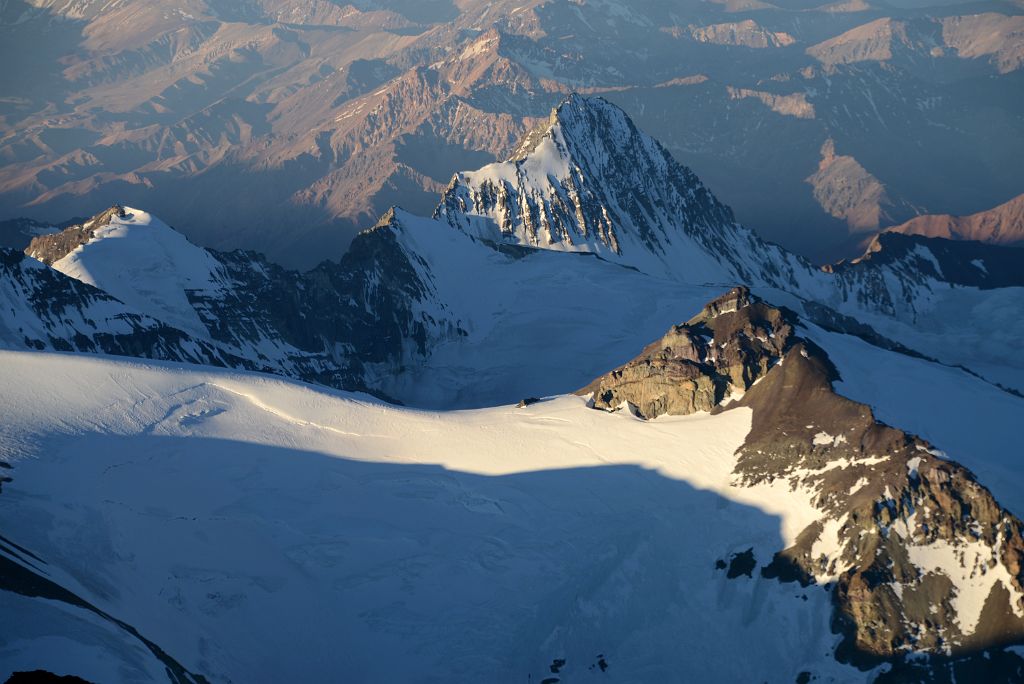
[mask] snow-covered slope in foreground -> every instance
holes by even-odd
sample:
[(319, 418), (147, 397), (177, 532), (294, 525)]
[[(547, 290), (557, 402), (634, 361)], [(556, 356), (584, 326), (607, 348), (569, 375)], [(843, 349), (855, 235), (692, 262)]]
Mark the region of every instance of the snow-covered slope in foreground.
[[(751, 429), (749, 409), (647, 421), (588, 409), (582, 397), (559, 397), (527, 407), (441, 413), (407, 410), (269, 377), (198, 368), (43, 353), (0, 352), (0, 458), (18, 457), (0, 496), (1, 558), (38, 572), (155, 643), (185, 668), (215, 681), (338, 681), (542, 681), (554, 659), (565, 659), (562, 682), (693, 681), (741, 681), (754, 671), (770, 682), (792, 682), (804, 670), (824, 681), (864, 681), (868, 675), (838, 664), (830, 655), (838, 638), (830, 632), (828, 592), (715, 569), (716, 561), (751, 548), (760, 559), (787, 545), (814, 513), (781, 489), (731, 487), (734, 454)], [(0, 621), (0, 674), (39, 667), (102, 681), (150, 681), (162, 668), (138, 638), (94, 613), (58, 600), (32, 600), (12, 592), (0, 591), (0, 612), (19, 618)]]

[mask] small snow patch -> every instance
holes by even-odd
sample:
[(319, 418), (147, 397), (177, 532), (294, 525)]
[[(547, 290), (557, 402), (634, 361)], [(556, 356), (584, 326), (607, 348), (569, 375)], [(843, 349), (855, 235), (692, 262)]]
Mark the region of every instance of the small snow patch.
[(919, 474), (918, 470), (921, 462), (921, 457), (915, 457), (909, 460), (906, 463), (909, 478), (913, 480), (919, 479)]
[(940, 458), (946, 460), (948, 459), (947, 455), (944, 451), (932, 448), (929, 448), (919, 444), (915, 447), (920, 451), (925, 452), (935, 457)]
[(860, 477), (851, 487), (848, 493), (851, 495), (858, 491), (870, 483), (869, 479), (865, 477)]
[(814, 435), (813, 440), (813, 444), (817, 446), (837, 446), (848, 441), (844, 435), (833, 436), (826, 432), (822, 431)]

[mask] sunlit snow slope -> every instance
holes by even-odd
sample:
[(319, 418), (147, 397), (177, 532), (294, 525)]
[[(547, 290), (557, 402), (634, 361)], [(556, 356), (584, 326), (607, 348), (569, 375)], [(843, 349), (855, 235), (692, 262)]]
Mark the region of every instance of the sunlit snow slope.
[[(17, 459), (0, 496), (4, 557), (47, 577), (154, 642), (187, 669), (216, 681), (285, 682), (297, 674), (316, 681), (541, 681), (555, 658), (565, 658), (562, 682), (670, 681), (684, 671), (695, 680), (741, 680), (754, 668), (770, 681), (791, 682), (803, 670), (813, 670), (821, 681), (862, 681), (868, 676), (840, 665), (828, 655), (838, 638), (829, 631), (829, 594), (820, 588), (785, 585), (761, 577), (728, 579), (715, 561), (751, 548), (762, 558), (784, 546), (812, 513), (781, 490), (734, 489), (729, 483), (737, 449), (751, 427), (749, 409), (644, 422), (628, 414), (591, 411), (580, 397), (562, 396), (528, 407), (440, 413), (399, 409), (367, 399), (262, 376), (199, 368), (53, 354), (2, 352), (0, 356), (0, 457)], [(43, 666), (100, 681), (151, 681), (162, 670), (136, 637), (92, 613), (59, 601), (32, 601), (3, 590), (0, 611), (20, 618), (0, 621), (0, 678), (13, 670)]]
[(55, 269), (88, 284), (96, 286), (130, 306), (146, 312), (175, 327), (194, 334), (207, 335), (206, 328), (187, 298), (188, 291), (216, 291), (225, 277), (222, 265), (206, 250), (192, 244), (180, 233), (171, 229), (159, 219), (142, 210), (124, 207), (124, 216), (112, 215), (107, 225), (96, 228), (93, 238), (53, 264)]

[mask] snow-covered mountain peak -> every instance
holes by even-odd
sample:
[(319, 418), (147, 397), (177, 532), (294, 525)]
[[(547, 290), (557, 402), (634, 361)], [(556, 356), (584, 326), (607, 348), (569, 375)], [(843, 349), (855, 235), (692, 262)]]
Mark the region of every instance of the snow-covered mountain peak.
[(476, 236), (566, 251), (590, 251), (635, 262), (650, 255), (664, 255), (671, 241), (662, 206), (676, 206), (698, 197), (712, 222), (732, 223), (731, 210), (717, 202), (692, 173), (675, 163), (659, 143), (637, 130), (624, 111), (600, 98), (586, 98), (573, 94), (552, 111), (549, 121), (526, 136), (518, 151), (509, 161), (489, 165), (477, 171), (456, 174), (438, 209), (438, 216)]
[(206, 250), (189, 242), (186, 237), (156, 217), (140, 209), (116, 205), (80, 225), (70, 227), (64, 231), (34, 239), (26, 252), (68, 276), (101, 289), (135, 309), (148, 312), (165, 322), (188, 332), (206, 334), (206, 328), (190, 303), (187, 293), (217, 291), (226, 277), (222, 265)]
[(675, 160), (656, 140), (639, 130), (621, 109), (602, 99), (571, 95), (553, 111), (547, 124), (530, 133), (512, 159), (455, 175), (435, 212), (435, 217), (471, 235), (494, 241), (509, 242), (551, 250), (595, 253), (609, 260), (648, 273), (693, 283), (735, 284), (741, 282), (780, 285), (795, 283), (794, 270), (806, 272), (808, 266), (788, 253), (764, 243), (750, 231), (735, 223), (731, 209), (717, 200), (693, 172)]

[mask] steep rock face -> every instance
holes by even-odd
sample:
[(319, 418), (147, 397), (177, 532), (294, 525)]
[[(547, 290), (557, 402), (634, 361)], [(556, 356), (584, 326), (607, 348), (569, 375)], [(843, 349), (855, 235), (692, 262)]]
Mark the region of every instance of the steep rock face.
[(224, 286), (215, 291), (191, 291), (188, 298), (214, 341), (280, 369), (284, 374), (333, 387), (380, 393), (368, 380), (367, 366), (393, 369), (424, 359), (437, 342), (459, 334), (456, 324), (422, 313), (426, 310), (438, 311), (429, 284), (429, 270), (402, 246), (403, 226), (391, 211), (376, 226), (359, 234), (340, 263), (327, 261), (305, 274), (284, 269), (251, 252), (212, 253), (225, 270)]
[(777, 48), (790, 46), (796, 41), (789, 33), (771, 31), (764, 28), (751, 19), (738, 22), (730, 22), (697, 27), (691, 25), (690, 34), (694, 40), (712, 44), (741, 46), (753, 48)]
[(964, 467), (940, 457), (928, 442), (876, 421), (870, 408), (837, 395), (830, 384), (835, 375), (825, 354), (810, 343), (797, 343), (778, 367), (739, 402), (754, 409), (753, 428), (739, 454), (736, 476), (746, 485), (784, 481), (796, 495), (806, 495), (823, 516), (800, 534), (795, 545), (783, 551), (765, 569), (765, 575), (835, 584), (835, 625), (846, 637), (838, 656), (865, 663), (911, 652), (957, 655), (1024, 640), (1024, 582), (1021, 563), (1024, 544), (1021, 522), (998, 504)]
[(579, 392), (593, 395), (593, 407), (612, 410), (626, 401), (643, 418), (745, 407), (753, 410), (752, 429), (737, 454), (735, 487), (785, 487), (794, 501), (805, 501), (816, 518), (761, 571), (764, 576), (833, 588), (834, 627), (845, 636), (837, 657), (865, 666), (915, 653), (961, 656), (1024, 641), (1024, 524), (1001, 506), (967, 469), (947, 458), (926, 441), (877, 421), (869, 407), (838, 395), (831, 384), (838, 377), (824, 350), (796, 333), (799, 322), (791, 312), (770, 306), (740, 288), (710, 303), (699, 316), (677, 327), (635, 359)]
[(780, 94), (758, 90), (728, 86), (726, 90), (730, 98), (736, 100), (752, 98), (760, 101), (771, 110), (779, 114), (800, 119), (813, 119), (817, 116), (814, 107), (803, 92), (784, 94)]
[[(316, 328), (336, 329), (335, 344), (351, 345), (361, 362), (368, 364), (404, 364), (425, 356), (439, 342), (466, 334), (456, 321), (446, 314), (447, 306), (437, 298), (433, 283), (432, 265), (408, 246), (408, 233), (413, 230), (402, 221), (399, 211), (391, 210), (373, 228), (360, 234), (338, 266), (327, 262), (304, 276), (312, 298), (310, 315)], [(343, 307), (344, 315), (338, 315), (338, 307)]]
[(987, 58), (1000, 73), (1007, 73), (1019, 68), (1024, 61), (1024, 55), (1019, 40), (1013, 39), (1024, 25), (1024, 17), (989, 12), (967, 16), (917, 17), (900, 20), (888, 17), (873, 20), (808, 48), (807, 53), (828, 67), (858, 62), (875, 61), (884, 62), (901, 56), (912, 60), (937, 59), (951, 54), (963, 59)]
[(892, 59), (896, 51), (913, 49), (920, 42), (912, 29), (908, 32), (908, 23), (888, 18), (880, 18), (852, 29), (808, 48), (806, 53), (828, 66), (833, 67), (838, 64), (844, 64), (866, 61), (886, 61)]
[[(731, 394), (745, 392), (777, 362), (789, 342), (793, 329), (785, 313), (759, 302), (752, 302), (748, 288), (741, 287), (709, 303), (701, 314), (683, 325), (674, 326), (662, 339), (650, 345), (635, 359), (579, 390), (579, 394), (593, 394), (593, 407), (612, 410), (626, 403), (640, 417), (653, 418), (663, 414), (686, 415), (701, 411), (710, 411)], [(741, 309), (747, 314), (741, 317), (729, 315)]]
[(1008, 73), (1020, 68), (1024, 61), (1024, 45), (1019, 38), (1024, 28), (1024, 17), (993, 12), (987, 12), (973, 15), (946, 17), (941, 20), (944, 44), (962, 59), (974, 59), (986, 57), (995, 65), (1000, 73)]
[(914, 212), (906, 203), (891, 198), (885, 186), (853, 157), (836, 153), (834, 140), (830, 139), (823, 144), (818, 170), (805, 180), (811, 185), (814, 198), (824, 210), (832, 216), (845, 222), (851, 233), (874, 231)]
[(571, 96), (552, 112), (549, 122), (528, 135), (512, 160), (454, 176), (434, 216), (476, 237), (555, 250), (593, 252), (603, 258), (653, 274), (687, 278), (692, 282), (720, 282), (738, 279), (748, 283), (794, 284), (807, 265), (794, 256), (766, 243), (735, 222), (731, 210), (716, 199), (691, 170), (679, 164), (659, 143), (638, 130), (622, 110), (602, 99)]

